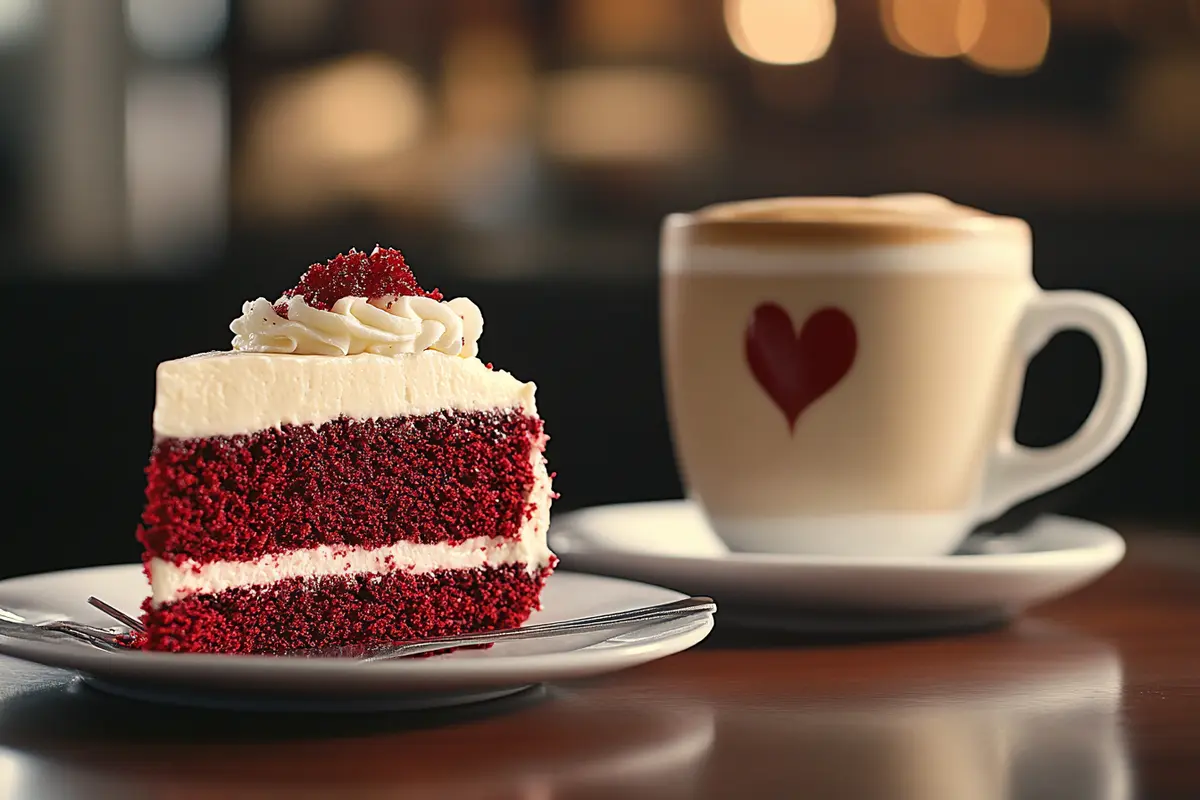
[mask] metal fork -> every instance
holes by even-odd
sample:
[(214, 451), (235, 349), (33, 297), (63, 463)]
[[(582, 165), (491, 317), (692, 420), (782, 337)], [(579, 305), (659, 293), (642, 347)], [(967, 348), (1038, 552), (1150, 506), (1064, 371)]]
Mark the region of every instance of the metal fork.
[(24, 616), (0, 607), (0, 634), (27, 636), (37, 639), (46, 638), (45, 634), (63, 634), (104, 650), (113, 651), (125, 649), (121, 638), (129, 632), (118, 628), (102, 628), (64, 619), (50, 620), (32, 623)]
[[(425, 654), (448, 649), (529, 640), (574, 638), (573, 647), (564, 649), (560, 642), (548, 651), (561, 652), (567, 649), (578, 649), (607, 641), (616, 637), (657, 629), (669, 622), (691, 622), (716, 613), (716, 604), (711, 598), (698, 596), (659, 605), (639, 608), (621, 612), (480, 633), (441, 637), (376, 646), (360, 650), (354, 657), (363, 662), (374, 662)], [(304, 651), (299, 654), (311, 657), (336, 657), (345, 648), (331, 648), (322, 650)], [(522, 654), (531, 655), (540, 652), (536, 649)], [(671, 633), (679, 629), (678, 625), (671, 628)]]
[(88, 604), (94, 607), (125, 625), (133, 631), (140, 632), (144, 632), (145, 628), (144, 624), (139, 620), (121, 611), (113, 606), (94, 596), (88, 596)]
[[(709, 597), (697, 596), (663, 604), (555, 622), (464, 635), (441, 637), (367, 647), (353, 646), (310, 649), (286, 652), (284, 656), (318, 658), (351, 658), (363, 662), (374, 662), (430, 653), (448, 649), (506, 642), (571, 637), (576, 638), (576, 649), (604, 642), (619, 636), (659, 628), (669, 622), (693, 622), (716, 612), (716, 603)], [(98, 598), (90, 597), (88, 603), (137, 631), (143, 629), (140, 622)], [(94, 627), (92, 631), (105, 631)], [(560, 645), (554, 650), (563, 651)]]

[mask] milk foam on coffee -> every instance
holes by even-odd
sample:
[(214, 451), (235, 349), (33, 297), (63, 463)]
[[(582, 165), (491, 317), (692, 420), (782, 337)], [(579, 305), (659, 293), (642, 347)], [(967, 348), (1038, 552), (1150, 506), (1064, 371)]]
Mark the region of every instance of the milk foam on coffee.
[(931, 269), (1029, 271), (1031, 233), (1024, 220), (992, 214), (930, 194), (895, 194), (870, 197), (783, 197), (723, 203), (668, 217), (663, 230), (663, 272), (683, 271), (753, 273), (772, 273), (814, 269), (823, 271), (924, 270)]
[(955, 203), (946, 198), (931, 194), (912, 193), (880, 195), (869, 197), (781, 197), (730, 202), (710, 205), (695, 212), (699, 216), (714, 220), (777, 221), (866, 221), (877, 222), (898, 219), (912, 222), (923, 219), (937, 221), (949, 218), (978, 217), (995, 217), (990, 213)]

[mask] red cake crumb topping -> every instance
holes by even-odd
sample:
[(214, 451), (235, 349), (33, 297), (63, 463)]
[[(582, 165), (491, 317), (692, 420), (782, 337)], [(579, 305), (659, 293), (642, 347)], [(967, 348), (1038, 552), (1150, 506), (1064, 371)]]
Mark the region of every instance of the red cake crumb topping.
[(478, 536), (511, 538), (518, 535), (533, 482), (532, 450), (545, 444), (541, 419), (514, 412), (440, 412), (431, 415), (359, 421), (341, 418), (317, 427), (288, 425), (239, 436), (164, 440), (155, 445), (147, 470), (146, 504), (138, 537), (146, 549), (144, 559), (159, 557), (169, 561), (255, 560), (265, 555), (321, 545), (381, 547), (401, 540), (456, 543)]
[(539, 593), (554, 564), (531, 574), (522, 563), (493, 568), (449, 570), (420, 574), (397, 572), (384, 575), (329, 576), (316, 579), (295, 578), (264, 586), (231, 589), (214, 594), (196, 594), (155, 609), (148, 598), (143, 605), (146, 634), (134, 644), (146, 650), (201, 653), (275, 653), (298, 649), (382, 644), (420, 638), (463, 634), (520, 626), (538, 606)]
[[(347, 254), (339, 254), (325, 264), (314, 264), (303, 275), (296, 286), (284, 292), (283, 297), (303, 296), (307, 305), (320, 310), (328, 310), (340, 299), (351, 296), (375, 299), (390, 295), (426, 297), (440, 301), (444, 296), (436, 289), (429, 293), (422, 289), (399, 251), (377, 246), (369, 255), (352, 249)], [(281, 303), (274, 309), (282, 316), (287, 317), (286, 303)]]

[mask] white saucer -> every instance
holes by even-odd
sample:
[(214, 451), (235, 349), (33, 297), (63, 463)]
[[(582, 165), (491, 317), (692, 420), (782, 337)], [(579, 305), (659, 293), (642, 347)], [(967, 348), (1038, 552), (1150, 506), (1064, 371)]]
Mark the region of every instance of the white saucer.
[(687, 500), (597, 506), (553, 518), (550, 544), (567, 568), (649, 581), (691, 594), (707, 594), (717, 599), (723, 617), (749, 624), (820, 633), (913, 633), (984, 626), (1007, 621), (1028, 607), (1067, 594), (1105, 573), (1122, 560), (1126, 544), (1116, 532), (1093, 522), (1056, 516), (1042, 517), (1017, 534), (972, 536), (955, 556), (898, 558), (777, 555), (730, 552), (709, 528), (697, 506)]
[[(262, 710), (340, 711), (433, 708), (497, 698), (545, 681), (587, 677), (617, 671), (677, 653), (702, 641), (713, 628), (712, 616), (706, 616), (687, 626), (669, 625), (667, 631), (634, 634), (571, 652), (530, 654), (521, 650), (532, 644), (519, 642), (425, 658), (359, 664), (353, 660), (153, 653), (107, 653), (73, 640), (47, 642), (0, 637), (0, 654), (77, 672), (96, 689), (138, 699), (196, 706)], [(41, 574), (0, 581), (0, 606), (35, 620), (64, 617), (101, 626), (112, 622), (85, 603), (93, 594), (123, 609), (137, 609), (149, 590), (140, 565), (118, 565)], [(548, 622), (680, 600), (684, 595), (660, 587), (605, 577), (557, 572), (548, 581), (542, 596), (543, 609), (532, 616), (530, 623)]]

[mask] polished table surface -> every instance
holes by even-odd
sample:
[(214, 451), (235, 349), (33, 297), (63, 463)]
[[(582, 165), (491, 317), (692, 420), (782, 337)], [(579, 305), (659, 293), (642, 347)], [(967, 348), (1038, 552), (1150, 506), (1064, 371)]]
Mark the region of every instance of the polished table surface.
[(734, 630), (722, 625), (701, 647), (649, 665), (592, 681), (540, 687), (512, 699), (437, 713), (329, 716), (235, 714), (183, 710), (123, 701), (97, 693), (62, 673), (0, 658), (0, 798), (414, 797), (479, 799), (758, 797), (950, 799), (1200, 797), (1200, 538), (1132, 535), (1129, 556), (1116, 570), (1081, 592), (1035, 611), (1005, 629), (903, 641), (826, 641)]

